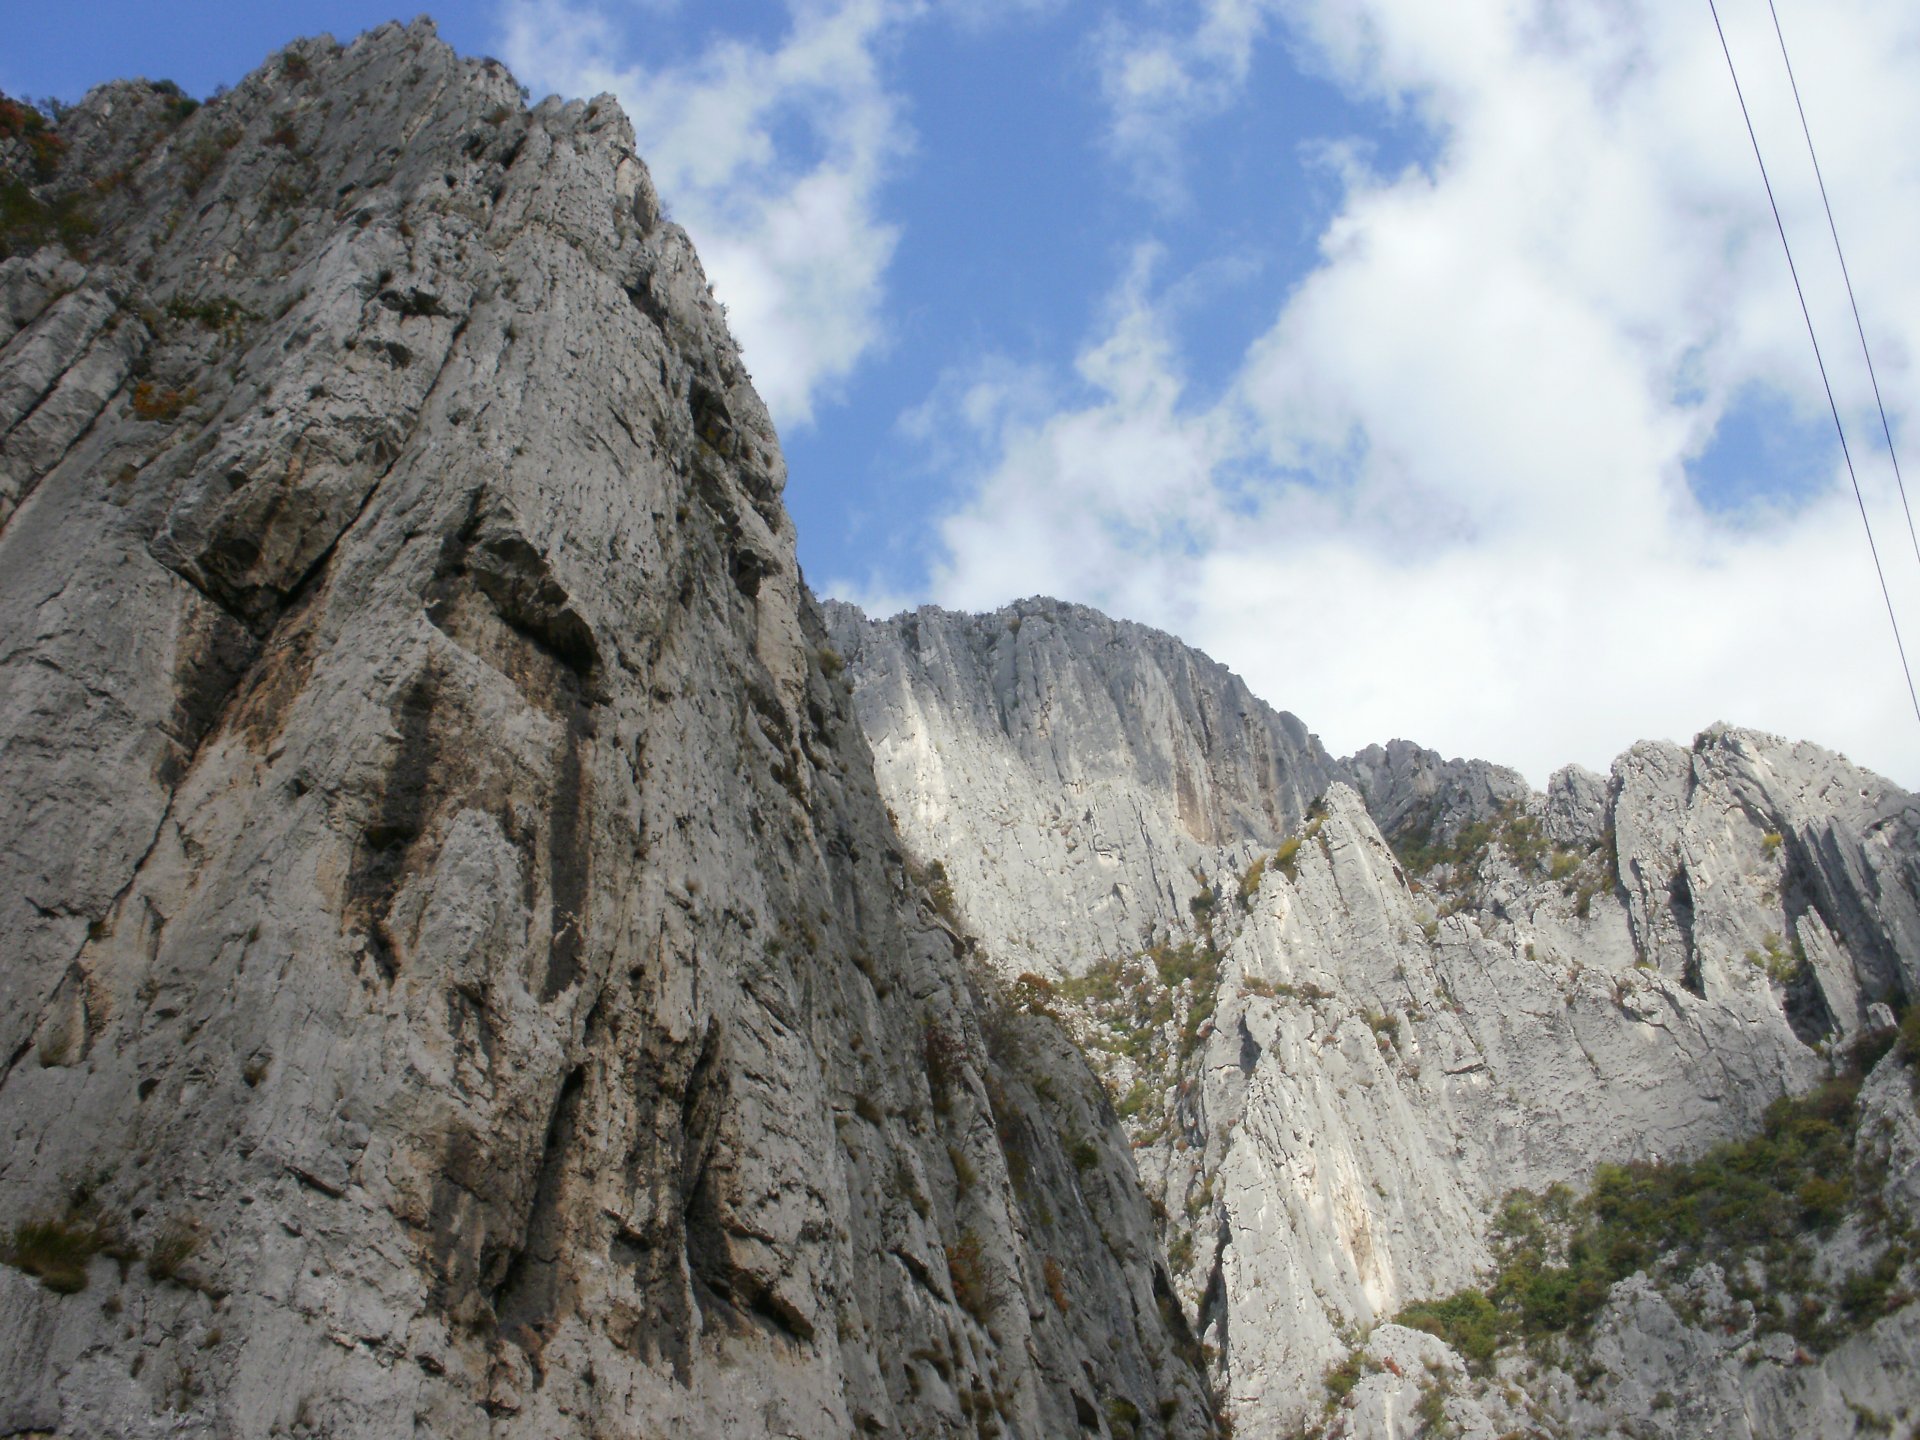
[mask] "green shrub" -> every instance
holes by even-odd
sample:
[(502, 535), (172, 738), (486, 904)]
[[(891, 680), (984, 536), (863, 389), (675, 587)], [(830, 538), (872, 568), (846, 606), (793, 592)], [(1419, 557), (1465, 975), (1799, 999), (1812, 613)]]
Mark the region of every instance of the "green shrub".
[(1241, 910), (1246, 911), (1251, 909), (1252, 902), (1259, 890), (1263, 880), (1268, 858), (1264, 855), (1255, 859), (1240, 879), (1238, 889), (1238, 900)]
[(1271, 863), (1282, 871), (1291, 880), (1297, 880), (1297, 856), (1303, 842), (1302, 836), (1293, 836), (1283, 841), (1272, 857)]
[(0, 185), (0, 259), (27, 254), (46, 244), (57, 243), (74, 255), (85, 258), (86, 243), (96, 232), (91, 206), (84, 192), (75, 192), (44, 201), (25, 182), (15, 181)]
[(162, 1226), (149, 1251), (146, 1261), (146, 1268), (150, 1276), (158, 1282), (177, 1279), (182, 1267), (200, 1248), (200, 1237), (190, 1223), (174, 1219)]
[(925, 878), (929, 897), (937, 913), (955, 929), (963, 929), (958, 913), (954, 892), (942, 862), (935, 860), (926, 865)]
[(0, 1255), (1, 1260), (40, 1280), (46, 1288), (60, 1294), (74, 1294), (86, 1288), (88, 1263), (107, 1248), (108, 1236), (97, 1219), (71, 1213), (62, 1217), (25, 1221), (18, 1225)]
[(1499, 1269), (1486, 1294), (1509, 1327), (1527, 1338), (1583, 1329), (1604, 1302), (1612, 1284), (1672, 1253), (1684, 1260), (1716, 1260), (1731, 1273), (1751, 1254), (1779, 1261), (1804, 1245), (1806, 1236), (1833, 1230), (1852, 1201), (1853, 1149), (1859, 1079), (1848, 1077), (1828, 1082), (1803, 1096), (1781, 1098), (1768, 1109), (1759, 1135), (1722, 1144), (1691, 1162), (1607, 1164), (1596, 1168), (1588, 1194), (1577, 1199), (1563, 1186), (1537, 1196), (1518, 1191), (1510, 1195), (1494, 1228)]
[(1803, 974), (1807, 963), (1804, 950), (1797, 936), (1790, 950), (1785, 947), (1778, 932), (1769, 932), (1764, 940), (1764, 950), (1749, 949), (1744, 956), (1748, 962), (1766, 973), (1770, 980), (1783, 986), (1792, 984)]
[(1500, 1313), (1484, 1293), (1474, 1290), (1462, 1290), (1443, 1300), (1418, 1302), (1405, 1308), (1394, 1318), (1397, 1323), (1438, 1336), (1470, 1363), (1478, 1374), (1486, 1374), (1505, 1332)]
[(1348, 1396), (1365, 1374), (1377, 1371), (1379, 1367), (1370, 1361), (1363, 1350), (1355, 1347), (1344, 1360), (1329, 1368), (1322, 1379), (1328, 1394), (1326, 1409), (1331, 1413)]
[(1192, 1231), (1183, 1231), (1170, 1243), (1167, 1254), (1170, 1266), (1177, 1272), (1182, 1272), (1189, 1268), (1193, 1259), (1195, 1248), (1194, 1237)]

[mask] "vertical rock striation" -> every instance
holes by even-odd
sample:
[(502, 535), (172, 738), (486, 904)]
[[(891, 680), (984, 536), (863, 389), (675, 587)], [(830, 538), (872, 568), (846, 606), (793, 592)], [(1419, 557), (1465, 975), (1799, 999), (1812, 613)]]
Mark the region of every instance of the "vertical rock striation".
[[(1598, 1161), (1671, 1161), (1755, 1130), (1775, 1099), (1810, 1088), (1893, 1007), (1920, 993), (1914, 907), (1920, 896), (1920, 805), (1907, 793), (1819, 748), (1716, 726), (1687, 748), (1648, 742), (1619, 757), (1607, 779), (1570, 767), (1537, 796), (1512, 770), (1443, 758), (1400, 740), (1336, 762), (1265, 706), (1223, 670), (1163, 635), (1036, 600), (984, 618), (925, 611), (873, 624), (843, 606), (830, 611), (888, 803), (921, 856), (944, 864), (961, 913), (1001, 965), (1059, 979), (1050, 998), (1098, 1061), (1132, 1133), (1144, 1182), (1159, 1203), (1174, 1276), (1243, 1429), (1280, 1434), (1321, 1416), (1321, 1376), (1363, 1332), (1414, 1302), (1475, 1284), (1491, 1264), (1489, 1225), (1509, 1189), (1584, 1182)], [(1722, 1357), (1719, 1384), (1768, 1413), (1759, 1434), (1833, 1433), (1849, 1402), (1879, 1413), (1920, 1310), (1909, 1306), (1798, 1386), (1741, 1326), (1685, 1343)], [(1609, 1406), (1549, 1385), (1538, 1402), (1581, 1433), (1655, 1422), (1651, 1382)], [(1659, 1346), (1659, 1297), (1610, 1312), (1612, 1375)], [(1420, 1391), (1380, 1378), (1346, 1417), (1364, 1435), (1411, 1423)], [(1079, 810), (1084, 790), (1099, 795), (1102, 846), (1045, 825)], [(1164, 878), (1117, 924), (1103, 886), (1137, 873)], [(1724, 1434), (1736, 1407), (1659, 1418)], [(1380, 1352), (1421, 1374), (1418, 1335)], [(1495, 1407), (1474, 1412), (1492, 1435), (1518, 1423)]]
[(0, 150), (35, 227), (10, 232), (0, 282), (0, 923), (0, 1216), (10, 1236), (0, 1286), (0, 1433), (145, 1435), (1066, 1434), (1128, 1415), (1140, 1435), (1212, 1433), (1211, 1410), (1114, 1112), (1056, 1025), (1006, 1009), (893, 837), (819, 614), (796, 571), (778, 445), (683, 232), (667, 222), (613, 102), (525, 105), (502, 67), (455, 57), (424, 23), (292, 45), (214, 104), (136, 82), (95, 90), (40, 151)]
[(970, 924), (1008, 973), (1069, 974), (1186, 919), (1202, 866), (1225, 849), (1272, 844), (1295, 825), (1335, 772), (1329, 757), (1298, 720), (1264, 706), (1233, 673), (1164, 633), (1050, 600), (1034, 599), (989, 615), (967, 616), (928, 607), (881, 622), (868, 622), (854, 607), (828, 603), (832, 639), (853, 668), (859, 712), (885, 793), (904, 837), (923, 855), (940, 860)]

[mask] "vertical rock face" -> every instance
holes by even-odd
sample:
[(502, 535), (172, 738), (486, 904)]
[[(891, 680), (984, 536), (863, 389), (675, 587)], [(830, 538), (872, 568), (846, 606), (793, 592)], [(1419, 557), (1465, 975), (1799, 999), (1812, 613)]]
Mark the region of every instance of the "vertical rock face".
[[(1443, 758), (1400, 741), (1333, 762), (1310, 742), (1287, 754), (1284, 781), (1225, 793), (1198, 830), (1179, 825), (1182, 787), (1164, 754), (1206, 755), (1206, 776), (1269, 775), (1270, 737), (1298, 731), (1177, 642), (1067, 607), (1031, 603), (972, 620), (928, 611), (871, 626), (834, 607), (834, 640), (852, 660), (856, 708), (873, 741), (882, 788), (911, 843), (946, 866), (961, 913), (1000, 963), (1066, 977), (1055, 997), (1122, 1103), (1145, 1185), (1160, 1203), (1176, 1283), (1243, 1429), (1284, 1434), (1321, 1415), (1321, 1376), (1363, 1332), (1409, 1303), (1472, 1285), (1490, 1263), (1489, 1224), (1507, 1190), (1584, 1181), (1597, 1162), (1671, 1160), (1752, 1131), (1776, 1098), (1808, 1089), (1885, 1010), (1916, 994), (1920, 841), (1915, 797), (1815, 747), (1715, 726), (1691, 748), (1637, 745), (1603, 778), (1568, 768), (1538, 796), (1510, 769)], [(1632, 1382), (1610, 1403), (1544, 1385), (1537, 1402), (1577, 1432), (1737, 1433), (1738, 1396), (1767, 1417), (1756, 1434), (1844, 1433), (1848, 1402), (1881, 1412), (1920, 1313), (1912, 1304), (1823, 1361), (1818, 1384), (1797, 1380), (1729, 1314), (1718, 1338), (1687, 1326), (1651, 1291), (1609, 1312), (1593, 1363)], [(1418, 1426), (1413, 1380), (1395, 1390), (1389, 1360), (1418, 1377), (1428, 1338), (1388, 1325), (1359, 1407), (1334, 1422), (1362, 1435)], [(1657, 1416), (1636, 1363), (1661, 1344), (1662, 1324), (1682, 1331), (1727, 1403)], [(1034, 836), (1032, 817), (1067, 809), (1086, 774), (1098, 775), (1104, 813), (1139, 817), (1135, 827), (1108, 825), (1106, 848)], [(1108, 874), (1177, 874), (1121, 927), (1091, 904)], [(1469, 1418), (1492, 1435), (1530, 1421), (1495, 1398)], [(1140, 672), (1210, 676), (1209, 688), (1112, 684)], [(1862, 1193), (1913, 1164), (1863, 1160)], [(1235, 724), (1221, 725), (1221, 694), (1235, 696)]]
[[(424, 24), (296, 45), (206, 108), (144, 83), (96, 90), (40, 152), (0, 151), (42, 234), (10, 230), (0, 281), (0, 924), (0, 1222), (0, 1432), (139, 1435), (1065, 1434), (1126, 1420), (1140, 1434), (1210, 1434), (1211, 1412), (1114, 1111), (1055, 1024), (1004, 1005), (895, 842), (818, 613), (797, 577), (776, 442), (683, 233), (664, 220), (626, 123), (610, 100), (525, 108), (504, 69), (455, 57)], [(83, 258), (23, 243), (59, 233)]]
[(857, 676), (856, 701), (881, 780), (904, 837), (922, 854), (940, 859), (969, 923), (1010, 973), (1074, 974), (1103, 954), (1139, 945), (1157, 929), (1185, 921), (1202, 864), (1225, 848), (1270, 844), (1296, 825), (1335, 772), (1321, 745), (1298, 720), (1261, 704), (1230, 671), (1163, 633), (1050, 600), (1031, 600), (983, 617), (928, 608), (872, 624), (851, 607), (829, 603), (831, 635)]

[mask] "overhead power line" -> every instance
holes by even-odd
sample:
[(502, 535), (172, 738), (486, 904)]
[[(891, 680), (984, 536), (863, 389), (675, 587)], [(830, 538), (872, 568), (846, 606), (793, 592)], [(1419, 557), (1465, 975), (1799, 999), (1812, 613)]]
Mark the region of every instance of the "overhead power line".
[(1783, 248), (1836, 429), (1879, 582), (1916, 719), (1920, 721), (1920, 693), (1916, 692), (1886, 579), (1843, 426), (1784, 224), (1721, 21), (1715, 0), (1708, 0), (1718, 35)]
[(1914, 522), (1877, 376), (1825, 184), (1774, 1), (1767, 1), (1815, 175), (1866, 364), (1916, 558), (1920, 562), (1920, 534), (1916, 534)]

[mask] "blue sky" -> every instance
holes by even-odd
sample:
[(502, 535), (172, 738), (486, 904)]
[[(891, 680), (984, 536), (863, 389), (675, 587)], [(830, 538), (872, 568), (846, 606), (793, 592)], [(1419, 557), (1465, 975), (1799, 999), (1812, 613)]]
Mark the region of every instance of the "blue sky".
[[(802, 563), (815, 587), (884, 610), (926, 601), (977, 609), (1049, 592), (1171, 629), (1225, 661), (1341, 751), (1396, 735), (1520, 765), (1536, 782), (1569, 759), (1599, 768), (1636, 737), (1687, 738), (1717, 718), (1816, 739), (1910, 784), (1920, 782), (1920, 740), (1791, 290), (1706, 8), (1647, 0), (1164, 0), (1121, 6), (1056, 0), (491, 0), (436, 9), (444, 39), (506, 60), (536, 93), (620, 95), (672, 215), (692, 231), (783, 434)], [(1920, 333), (1920, 153), (1897, 139), (1920, 131), (1920, 11), (1892, 0), (1779, 0), (1897, 430), (1920, 402), (1911, 337)], [(374, 5), (8, 7), (0, 89), (69, 99), (114, 74), (167, 76), (204, 95), (298, 32), (348, 36), (388, 16)], [(1763, 2), (1721, 5), (1797, 247), (1910, 644), (1920, 654), (1920, 561), (1908, 539)]]

